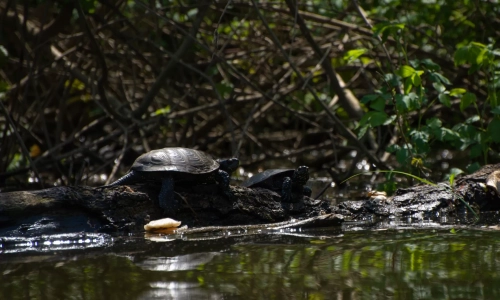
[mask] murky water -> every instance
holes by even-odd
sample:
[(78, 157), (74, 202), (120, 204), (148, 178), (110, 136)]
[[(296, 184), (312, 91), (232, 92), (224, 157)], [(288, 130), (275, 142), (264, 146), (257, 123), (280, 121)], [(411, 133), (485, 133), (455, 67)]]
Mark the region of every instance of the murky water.
[(449, 230), (410, 230), (346, 231), (336, 227), (318, 230), (295, 231), (237, 236), (230, 235), (222, 236), (185, 237), (174, 240), (157, 236), (116, 238), (112, 246), (82, 250), (53, 251), (0, 254), (0, 299), (307, 299), (500, 299), (500, 231), (458, 230), (454, 233)]

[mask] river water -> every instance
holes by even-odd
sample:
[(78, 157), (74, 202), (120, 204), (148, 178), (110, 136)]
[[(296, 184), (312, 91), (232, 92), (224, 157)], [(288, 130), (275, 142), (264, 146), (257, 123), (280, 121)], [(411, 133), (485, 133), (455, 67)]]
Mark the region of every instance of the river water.
[(269, 232), (236, 233), (196, 236), (141, 235), (114, 237), (105, 242), (62, 250), (54, 245), (20, 252), (0, 247), (0, 299), (7, 299), (500, 299), (500, 233), (496, 227), (471, 229), (445, 228), (370, 229), (353, 224), (341, 227), (304, 230), (297, 229)]

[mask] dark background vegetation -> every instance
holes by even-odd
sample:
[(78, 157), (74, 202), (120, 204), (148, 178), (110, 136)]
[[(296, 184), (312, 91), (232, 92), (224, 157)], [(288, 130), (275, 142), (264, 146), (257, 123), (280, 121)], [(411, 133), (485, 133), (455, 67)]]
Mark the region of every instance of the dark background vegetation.
[[(499, 6), (496, 1), (292, 1), (134, 1), (6, 0), (0, 3), (0, 186), (3, 190), (79, 184), (98, 185), (125, 172), (137, 156), (152, 149), (170, 146), (181, 146), (204, 150), (216, 157), (238, 156), (247, 170), (276, 166), (309, 165), (313, 172), (329, 174), (337, 182), (357, 172), (364, 165), (365, 169), (400, 170), (440, 180), (446, 175), (459, 173), (458, 169), (434, 167), (444, 158), (460, 157), (457, 167), (470, 172), (487, 163), (497, 162), (500, 125), (497, 98), (499, 52), (495, 43), (500, 29)], [(383, 188), (391, 191), (396, 185), (388, 174)]]

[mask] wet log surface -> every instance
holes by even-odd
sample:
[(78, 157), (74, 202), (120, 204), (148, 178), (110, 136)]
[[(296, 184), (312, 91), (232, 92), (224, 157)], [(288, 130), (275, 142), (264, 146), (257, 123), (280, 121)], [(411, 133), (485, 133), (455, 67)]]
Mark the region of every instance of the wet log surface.
[(500, 164), (487, 166), (475, 173), (458, 179), (452, 187), (443, 183), (436, 185), (420, 185), (398, 190), (393, 197), (368, 199), (363, 201), (347, 201), (333, 206), (328, 202), (309, 198), (297, 199), (292, 203), (282, 202), (278, 194), (264, 189), (249, 189), (235, 186), (231, 187), (236, 200), (232, 201), (212, 191), (213, 187), (196, 187), (196, 193), (192, 193), (193, 188), (178, 187), (176, 195), (182, 206), (174, 215), (165, 215), (157, 204), (158, 186), (121, 186), (105, 188), (77, 187), (57, 187), (35, 191), (0, 193), (0, 236), (35, 236), (43, 234), (57, 234), (75, 232), (141, 232), (145, 224), (152, 220), (168, 217), (179, 220), (189, 228), (187, 232), (211, 232), (234, 228), (250, 229), (255, 228), (317, 227), (339, 225), (345, 220), (364, 220), (376, 218), (380, 220), (389, 217), (397, 217), (430, 218), (438, 216), (455, 216), (469, 212), (472, 207), (477, 213), (500, 210), (500, 199), (496, 187)]
[(495, 211), (500, 210), (500, 198), (498, 190), (498, 177), (500, 169), (500, 164), (486, 166), (471, 175), (467, 175), (460, 178), (451, 186), (446, 183), (441, 183), (434, 185), (423, 184), (397, 190), (394, 196), (386, 199), (369, 199), (366, 201), (349, 201), (343, 202), (331, 211), (340, 214), (353, 220), (359, 220), (371, 215), (382, 217), (396, 216), (401, 217), (432, 218), (439, 216), (459, 216), (465, 214), (471, 214), (471, 208), (479, 215), (484, 212)]

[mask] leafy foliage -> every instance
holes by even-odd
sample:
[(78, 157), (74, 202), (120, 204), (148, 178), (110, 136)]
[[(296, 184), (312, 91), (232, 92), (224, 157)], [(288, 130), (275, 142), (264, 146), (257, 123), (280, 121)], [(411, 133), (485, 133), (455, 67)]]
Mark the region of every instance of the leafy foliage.
[[(13, 120), (0, 119), (0, 178), (11, 178), (16, 174), (15, 184), (38, 181), (60, 184), (91, 183), (117, 171), (125, 171), (136, 156), (149, 149), (171, 146), (195, 147), (223, 157), (237, 155), (248, 169), (306, 164), (316, 171), (327, 171), (341, 181), (356, 171), (353, 153), (371, 167), (394, 169), (442, 178), (452, 171), (434, 168), (437, 153), (448, 149), (466, 163), (457, 167), (470, 171), (484, 164), (497, 161), (500, 138), (499, 68), (499, 47), (495, 45), (498, 5), (485, 1), (412, 1), (402, 5), (400, 1), (312, 1), (300, 3), (288, 0), (274, 3), (246, 1), (214, 2), (159, 1), (155, 2), (127, 1), (89, 1), (26, 1), (24, 5), (0, 6), (0, 93), (4, 92), (2, 101)], [(387, 189), (394, 189), (396, 185), (391, 176), (385, 185)], [(113, 168), (114, 163), (122, 165), (121, 169)]]

